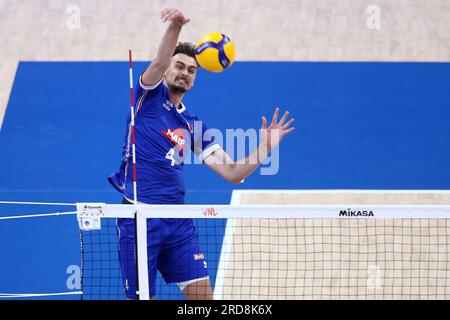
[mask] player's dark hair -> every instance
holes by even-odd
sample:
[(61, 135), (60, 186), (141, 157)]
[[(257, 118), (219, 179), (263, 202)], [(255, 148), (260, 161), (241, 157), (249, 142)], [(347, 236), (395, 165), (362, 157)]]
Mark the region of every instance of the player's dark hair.
[(173, 56), (179, 53), (181, 53), (193, 58), (196, 60), (195, 53), (195, 45), (189, 42), (179, 42), (177, 45), (173, 54)]

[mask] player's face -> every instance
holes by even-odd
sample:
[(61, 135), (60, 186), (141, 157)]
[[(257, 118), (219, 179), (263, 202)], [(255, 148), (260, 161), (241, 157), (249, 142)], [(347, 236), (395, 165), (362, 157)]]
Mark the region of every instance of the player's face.
[(171, 90), (180, 93), (184, 93), (191, 89), (194, 83), (197, 69), (197, 65), (196, 60), (192, 57), (180, 53), (173, 56), (169, 67), (165, 75), (165, 79), (168, 86)]

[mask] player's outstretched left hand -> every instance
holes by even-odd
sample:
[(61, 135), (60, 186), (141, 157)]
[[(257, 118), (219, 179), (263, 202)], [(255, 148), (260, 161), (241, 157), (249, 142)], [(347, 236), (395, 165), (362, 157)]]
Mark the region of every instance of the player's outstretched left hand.
[(262, 139), (261, 143), (266, 143), (269, 151), (277, 147), (283, 138), (287, 135), (295, 130), (295, 127), (291, 127), (291, 126), (295, 120), (293, 118), (286, 122), (289, 115), (289, 111), (286, 111), (278, 123), (278, 117), (280, 112), (280, 108), (276, 108), (273, 116), (272, 121), (268, 127), (267, 120), (263, 115), (262, 120), (262, 133), (261, 137)]

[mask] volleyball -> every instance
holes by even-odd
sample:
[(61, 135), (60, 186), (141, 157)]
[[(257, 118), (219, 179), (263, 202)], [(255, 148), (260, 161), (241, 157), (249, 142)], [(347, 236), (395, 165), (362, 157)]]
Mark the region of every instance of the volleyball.
[(213, 32), (215, 33), (209, 33), (202, 37), (197, 43), (195, 47), (195, 51), (196, 59), (200, 66), (206, 70), (212, 72), (221, 72), (228, 68), (233, 64), (235, 56), (235, 49), (234, 44), (229, 37), (221, 33)]

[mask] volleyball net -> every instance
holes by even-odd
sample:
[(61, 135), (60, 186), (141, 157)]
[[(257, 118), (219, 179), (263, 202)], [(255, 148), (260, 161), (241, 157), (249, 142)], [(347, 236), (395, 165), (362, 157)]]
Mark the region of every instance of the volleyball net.
[[(154, 235), (148, 229), (149, 221), (165, 221), (173, 219), (192, 219), (199, 238), (201, 251), (193, 259), (205, 259), (215, 299), (239, 300), (356, 299), (450, 299), (450, 222), (450, 192), (328, 191), (265, 191), (235, 191), (230, 205), (114, 205), (98, 203), (78, 203), (76, 213), (80, 230), (82, 282), (82, 299), (126, 299), (124, 292), (125, 283), (118, 255), (126, 255), (136, 263), (137, 295), (139, 299), (149, 299), (152, 286), (156, 287), (156, 299), (184, 299), (177, 284), (167, 284), (158, 272), (156, 280), (149, 279), (149, 243)], [(121, 252), (118, 243), (117, 219), (125, 218), (135, 222), (135, 247), (129, 252)], [(160, 266), (165, 261), (157, 261)]]
[[(200, 241), (200, 247), (208, 266), (215, 299), (446, 299), (450, 298), (449, 256), (450, 206), (442, 203), (448, 203), (448, 194), (426, 193), (310, 193), (302, 192), (268, 194), (264, 192), (237, 192), (232, 205), (135, 206), (79, 204), (79, 219), (89, 226), (83, 233), (83, 239), (100, 246), (98, 251), (104, 252), (117, 247), (117, 240), (113, 235), (111, 244), (102, 241), (103, 223), (111, 219), (128, 217), (136, 221), (139, 298), (145, 299), (149, 297), (147, 237), (151, 237), (146, 228), (148, 219), (193, 219)], [(94, 298), (100, 298), (105, 291), (96, 291), (96, 286), (88, 286), (93, 278), (103, 282), (111, 275), (88, 276), (90, 260), (86, 254), (87, 247), (85, 244), (83, 297), (90, 290)], [(162, 278), (158, 277), (156, 287), (157, 297), (164, 299), (182, 299), (180, 291), (175, 285), (167, 286)], [(118, 278), (116, 283), (120, 285), (120, 271), (110, 276)], [(113, 230), (116, 225), (107, 225), (105, 230)], [(93, 225), (102, 226), (97, 230), (89, 230)], [(109, 257), (103, 257), (102, 262), (109, 261)], [(113, 294), (123, 295), (119, 289)], [(106, 286), (100, 286), (98, 290), (105, 290)]]

